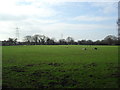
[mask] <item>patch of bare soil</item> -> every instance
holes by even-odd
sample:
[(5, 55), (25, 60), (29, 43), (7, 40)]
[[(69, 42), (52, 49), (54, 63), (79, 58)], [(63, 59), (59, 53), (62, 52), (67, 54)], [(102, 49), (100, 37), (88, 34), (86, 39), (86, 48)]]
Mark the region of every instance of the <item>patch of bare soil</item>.
[(58, 67), (56, 66), (61, 66), (61, 64), (59, 63), (48, 63), (48, 65)]
[(10, 67), (11, 72), (12, 71), (19, 72), (25, 72), (26, 70), (26, 68), (25, 67), (14, 66)]

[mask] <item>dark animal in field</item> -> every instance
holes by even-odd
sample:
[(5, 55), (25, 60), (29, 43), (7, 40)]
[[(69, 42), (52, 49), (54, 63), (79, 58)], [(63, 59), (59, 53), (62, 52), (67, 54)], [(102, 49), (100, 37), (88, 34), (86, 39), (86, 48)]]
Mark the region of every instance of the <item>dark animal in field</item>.
[(99, 48), (94, 48), (94, 50), (97, 50)]
[(82, 48), (82, 50), (87, 50), (87, 48)]

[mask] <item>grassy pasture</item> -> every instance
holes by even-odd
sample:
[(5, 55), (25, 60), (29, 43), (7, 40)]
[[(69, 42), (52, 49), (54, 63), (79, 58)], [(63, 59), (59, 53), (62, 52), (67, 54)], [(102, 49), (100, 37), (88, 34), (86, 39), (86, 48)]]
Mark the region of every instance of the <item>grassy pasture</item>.
[[(118, 79), (120, 75), (119, 76), (118, 69), (118, 47), (116, 46), (103, 46), (77, 45), (68, 45), (70, 46), (62, 45), (40, 45), (35, 46), (3, 46), (3, 52), (2, 50), (3, 58), (2, 62), (3, 74), (3, 81), (2, 83), (4, 88), (118, 88)], [(94, 46), (98, 48), (98, 50), (93, 50)], [(86, 46), (87, 50), (82, 50), (82, 48), (85, 48)]]

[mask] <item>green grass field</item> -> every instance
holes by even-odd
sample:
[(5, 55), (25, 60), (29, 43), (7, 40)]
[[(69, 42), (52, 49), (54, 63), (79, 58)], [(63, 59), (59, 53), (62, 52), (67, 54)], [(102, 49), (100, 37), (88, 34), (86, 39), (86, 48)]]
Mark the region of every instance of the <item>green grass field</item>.
[[(120, 75), (119, 76), (118, 69), (118, 46), (98, 46), (82, 45), (84, 46), (78, 45), (71, 45), (67, 46), (63, 45), (40, 45), (36, 46), (2, 46), (3, 52), (2, 51), (3, 57), (2, 63), (3, 71), (3, 78), (2, 83), (4, 88), (118, 88), (118, 79)], [(98, 50), (93, 50), (94, 46), (98, 48)], [(86, 46), (87, 50), (82, 50), (82, 48), (85, 48)]]

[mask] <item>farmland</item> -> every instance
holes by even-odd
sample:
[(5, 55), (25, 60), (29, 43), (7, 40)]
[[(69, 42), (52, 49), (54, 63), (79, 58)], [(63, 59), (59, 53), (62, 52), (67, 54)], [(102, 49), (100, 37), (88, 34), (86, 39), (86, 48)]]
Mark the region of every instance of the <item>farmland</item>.
[[(118, 46), (102, 46), (82, 45), (67, 45), (69, 46), (63, 45), (32, 45), (30, 46), (3, 46), (2, 49), (2, 69), (3, 75), (2, 79), (3, 88), (118, 88), (118, 80), (119, 76), (118, 69)], [(98, 50), (93, 50), (94, 47), (98, 48)], [(87, 48), (87, 50), (82, 50), (82, 48)]]

